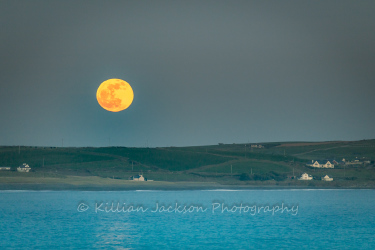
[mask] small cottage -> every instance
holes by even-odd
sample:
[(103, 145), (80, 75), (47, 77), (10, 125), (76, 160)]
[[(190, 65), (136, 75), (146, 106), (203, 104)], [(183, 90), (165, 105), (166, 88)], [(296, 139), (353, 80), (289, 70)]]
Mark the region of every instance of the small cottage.
[(322, 181), (333, 181), (333, 178), (331, 178), (327, 175), (326, 175), (320, 179), (324, 180)]
[(148, 180), (144, 178), (143, 175), (134, 175), (136, 176), (132, 176), (131, 175), (130, 180), (137, 181), (144, 181)]
[(311, 180), (314, 178), (312, 176), (307, 174), (308, 173), (303, 173), (299, 179), (297, 180)]
[(24, 163), (16, 169), (18, 170), (16, 171), (21, 172), (29, 172), (31, 168), (30, 168), (28, 164)]

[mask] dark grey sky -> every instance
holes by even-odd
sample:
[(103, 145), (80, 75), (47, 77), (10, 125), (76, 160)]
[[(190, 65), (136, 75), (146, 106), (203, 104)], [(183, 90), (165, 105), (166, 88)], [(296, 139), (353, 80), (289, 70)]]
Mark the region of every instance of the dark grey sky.
[[(375, 1), (149, 1), (2, 1), (0, 3), (0, 145), (61, 146), (63, 137), (65, 146), (174, 146), (276, 141), (354, 140), (375, 138), (375, 97)], [(101, 109), (96, 100), (96, 91), (101, 82), (110, 78), (120, 78), (130, 83), (135, 93), (133, 104), (125, 111), (114, 113)]]

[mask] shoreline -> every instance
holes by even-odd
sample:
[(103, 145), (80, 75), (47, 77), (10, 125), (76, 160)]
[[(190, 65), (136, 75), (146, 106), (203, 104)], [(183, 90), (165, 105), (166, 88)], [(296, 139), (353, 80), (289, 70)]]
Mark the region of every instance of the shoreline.
[(272, 185), (231, 185), (213, 184), (197, 183), (191, 182), (193, 183), (173, 183), (153, 185), (81, 185), (59, 184), (8, 184), (0, 184), (0, 191), (173, 191), (214, 190), (223, 191), (227, 190), (231, 191), (240, 190), (238, 191), (247, 190), (332, 190), (367, 189), (375, 189), (375, 187), (369, 186), (362, 186), (352, 187), (354, 186), (342, 187), (338, 186), (334, 187), (308, 186), (294, 186)]
[(336, 182), (337, 183), (307, 182), (257, 182), (246, 182), (242, 184), (232, 183), (202, 182), (193, 182), (183, 181), (179, 182), (157, 181), (134, 181), (118, 179), (103, 178), (95, 176), (89, 176), (85, 177), (79, 176), (68, 176), (65, 178), (44, 178), (12, 177), (0, 177), (0, 190), (10, 190), (59, 191), (120, 191), (149, 190), (170, 191), (193, 190), (271, 190), (311, 189), (375, 189), (375, 182), (354, 183)]

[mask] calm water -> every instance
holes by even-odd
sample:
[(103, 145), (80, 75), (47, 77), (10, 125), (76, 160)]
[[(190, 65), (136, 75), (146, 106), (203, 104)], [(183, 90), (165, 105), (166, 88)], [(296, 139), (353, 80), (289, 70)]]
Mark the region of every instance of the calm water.
[(200, 248), (211, 249), (302, 249), (375, 249), (375, 190), (269, 190), (213, 191), (126, 191), (104, 192), (66, 191), (0, 191), (0, 249), (91, 249), (196, 249)]

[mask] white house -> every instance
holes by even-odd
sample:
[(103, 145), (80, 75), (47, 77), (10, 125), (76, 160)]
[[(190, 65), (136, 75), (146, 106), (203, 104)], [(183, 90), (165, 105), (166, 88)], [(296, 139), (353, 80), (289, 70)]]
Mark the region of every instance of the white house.
[(24, 163), (16, 169), (18, 170), (16, 171), (21, 172), (29, 172), (31, 168), (30, 168), (28, 164)]
[(308, 166), (316, 168), (334, 168), (334, 164), (333, 164), (329, 161), (324, 162), (326, 163), (321, 163), (317, 161), (311, 160), (313, 161), (309, 164), (305, 164)]
[(322, 181), (333, 181), (333, 178), (331, 178), (327, 175), (326, 175), (320, 179), (324, 180)]
[(134, 181), (145, 181), (145, 177), (144, 179), (143, 175), (134, 175), (136, 176), (131, 176), (130, 179)]
[(320, 168), (321, 166), (319, 162), (317, 161), (315, 161), (315, 163), (313, 159), (311, 164), (306, 164), (306, 165), (311, 167)]
[(322, 166), (322, 168), (334, 168), (334, 165), (329, 161), (328, 160), (325, 164), (321, 164)]
[(307, 174), (308, 173), (303, 173), (299, 179), (297, 180), (311, 180), (314, 178), (312, 176)]

